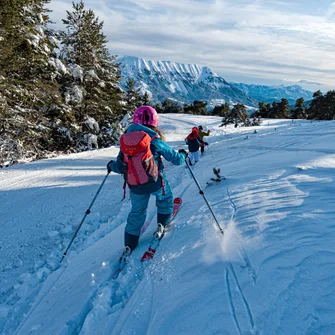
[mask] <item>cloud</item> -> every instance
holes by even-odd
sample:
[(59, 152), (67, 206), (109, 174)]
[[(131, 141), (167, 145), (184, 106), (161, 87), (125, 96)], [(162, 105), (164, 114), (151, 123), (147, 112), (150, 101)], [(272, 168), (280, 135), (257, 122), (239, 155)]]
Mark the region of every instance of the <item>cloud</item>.
[(286, 78), (283, 80), (291, 83), (293, 83), (307, 85), (313, 85), (320, 86), (325, 85), (321, 82), (311, 81), (303, 79), (297, 79), (289, 78), (291, 79)]
[(329, 7), (327, 15), (328, 18), (333, 18), (335, 13), (335, 2), (334, 2), (330, 4)]
[(299, 80), (298, 83), (300, 84), (304, 84), (317, 85), (319, 86), (323, 85), (323, 83), (310, 81), (306, 80)]
[[(289, 77), (300, 78), (302, 72), (307, 81), (316, 82), (321, 78), (325, 85), (331, 87), (335, 81), (335, 56), (333, 50), (333, 42), (335, 38), (335, 22), (329, 19), (335, 10), (335, 2), (318, 13), (313, 0), (296, 1), (294, 7), (291, 1), (259, 0), (171, 0), (163, 2), (156, 0), (126, 0), (122, 1), (112, 0), (89, 0), (84, 2), (88, 8), (92, 8), (104, 23), (104, 31), (108, 38), (111, 52), (121, 56), (127, 54), (155, 60), (168, 60), (186, 63), (195, 63), (209, 66), (215, 71), (231, 80), (239, 76), (279, 80)], [(53, 9), (52, 18), (57, 21), (60, 28), (60, 17), (64, 17), (65, 9), (71, 8), (68, 1), (53, 0), (48, 6)]]

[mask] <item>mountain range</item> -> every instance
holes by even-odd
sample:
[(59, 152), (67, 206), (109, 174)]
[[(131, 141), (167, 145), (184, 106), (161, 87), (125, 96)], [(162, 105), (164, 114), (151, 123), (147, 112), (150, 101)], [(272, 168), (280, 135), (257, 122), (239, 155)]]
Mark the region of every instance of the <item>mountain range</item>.
[(281, 85), (277, 86), (271, 86), (259, 85), (240, 83), (231, 83), (234, 87), (240, 90), (249, 96), (259, 101), (263, 101), (267, 103), (271, 103), (274, 101), (279, 101), (283, 98), (286, 98), (290, 104), (294, 104), (297, 99), (303, 97), (307, 101), (313, 99), (313, 92), (304, 89), (298, 85), (285, 86)]
[(299, 86), (274, 86), (252, 85), (234, 83), (230, 83), (206, 66), (201, 66), (194, 64), (185, 64), (168, 61), (154, 61), (132, 56), (125, 56), (116, 60), (120, 65), (122, 78), (121, 85), (124, 89), (126, 83), (129, 78), (135, 79), (136, 83), (136, 88), (139, 88), (141, 94), (148, 92), (153, 102), (162, 102), (167, 99), (175, 101), (181, 104), (187, 103), (191, 103), (195, 100), (202, 100), (207, 102), (209, 107), (213, 107), (221, 104), (227, 101), (231, 104), (238, 103), (242, 103), (247, 106), (256, 107), (259, 101), (271, 102), (283, 98), (287, 98), (291, 104), (298, 98), (303, 97), (307, 100), (312, 98), (312, 92), (305, 90)]

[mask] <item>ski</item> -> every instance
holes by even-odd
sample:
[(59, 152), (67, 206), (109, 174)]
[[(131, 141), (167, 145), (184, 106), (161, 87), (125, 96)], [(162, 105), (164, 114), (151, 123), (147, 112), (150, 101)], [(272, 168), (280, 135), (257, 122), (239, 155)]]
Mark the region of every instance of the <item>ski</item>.
[(216, 177), (212, 177), (209, 182), (206, 182), (207, 187), (208, 186), (215, 185), (219, 183), (223, 180), (227, 180), (226, 179), (225, 177), (220, 175), (220, 168), (216, 169), (217, 168), (213, 168), (213, 172), (215, 176)]
[[(113, 272), (111, 276), (113, 280), (117, 279), (120, 274), (129, 262), (130, 260), (131, 251), (129, 247), (126, 247), (123, 253), (120, 258), (118, 266)], [(164, 226), (160, 224), (158, 228), (154, 234), (154, 237), (148, 248), (147, 252), (144, 254), (141, 260), (144, 261), (144, 257), (148, 251), (153, 254), (154, 254), (159, 244), (160, 239), (162, 238), (165, 232), (165, 230)], [(182, 203), (182, 199), (180, 198), (175, 198), (174, 200), (174, 204), (173, 211), (169, 224), (170, 224), (173, 218), (174, 218), (178, 211)], [(148, 220), (145, 224), (149, 225), (151, 220)], [(147, 259), (151, 259), (154, 256), (148, 256), (149, 258)]]
[(112, 274), (112, 279), (116, 279), (125, 267), (129, 262), (130, 254), (131, 256), (131, 249), (127, 246), (124, 251), (120, 258), (118, 267), (117, 268)]
[(154, 234), (153, 238), (147, 250), (143, 255), (141, 259), (142, 263), (143, 262), (147, 261), (153, 258), (159, 245), (160, 241), (163, 237), (167, 228), (171, 223), (174, 218), (178, 212), (180, 208), (182, 203), (182, 199), (180, 198), (175, 198), (174, 201), (174, 205), (172, 215), (170, 220), (167, 226), (163, 226), (163, 225), (159, 223), (157, 229)]
[(207, 182), (206, 181), (206, 186), (210, 186), (219, 184), (221, 181), (226, 180), (226, 178), (224, 177), (219, 178), (221, 179), (216, 179), (212, 178), (211, 181)]

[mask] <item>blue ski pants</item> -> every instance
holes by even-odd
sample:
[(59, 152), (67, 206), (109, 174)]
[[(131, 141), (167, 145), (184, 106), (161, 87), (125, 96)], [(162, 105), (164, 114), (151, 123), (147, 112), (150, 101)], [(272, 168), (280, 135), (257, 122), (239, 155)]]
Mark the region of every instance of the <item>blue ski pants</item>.
[(165, 195), (163, 195), (162, 188), (157, 191), (153, 193), (144, 194), (136, 194), (130, 191), (130, 198), (132, 206), (131, 211), (128, 216), (127, 220), (127, 224), (124, 230), (129, 234), (139, 236), (141, 231), (141, 229), (145, 222), (147, 213), (147, 209), (150, 197), (151, 194), (156, 197), (157, 215), (157, 219), (158, 223), (162, 223), (164, 226), (168, 223), (170, 218), (173, 211), (173, 195), (168, 181), (164, 177), (164, 183)]
[[(199, 160), (199, 151), (195, 151), (197, 152), (189, 152), (189, 162), (193, 164), (194, 163), (194, 164), (198, 162)], [(194, 159), (194, 162), (193, 161)]]

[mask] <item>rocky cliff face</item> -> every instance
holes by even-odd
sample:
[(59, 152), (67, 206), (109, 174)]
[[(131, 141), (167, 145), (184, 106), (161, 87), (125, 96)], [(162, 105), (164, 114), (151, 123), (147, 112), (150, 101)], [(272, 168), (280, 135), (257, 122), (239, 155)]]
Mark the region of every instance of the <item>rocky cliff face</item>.
[(249, 106), (257, 106), (257, 101), (238, 89), (207, 67), (203, 67), (195, 64), (184, 64), (167, 61), (151, 61), (136, 57), (125, 56), (117, 60), (120, 64), (123, 78), (122, 83), (123, 87), (129, 77), (136, 79), (136, 86), (141, 89), (142, 94), (146, 91), (150, 94), (153, 102), (161, 102), (166, 99), (170, 99), (181, 103), (192, 102), (195, 100), (202, 100), (208, 102), (208, 106), (213, 106), (218, 105), (227, 101), (231, 103), (242, 103)]

